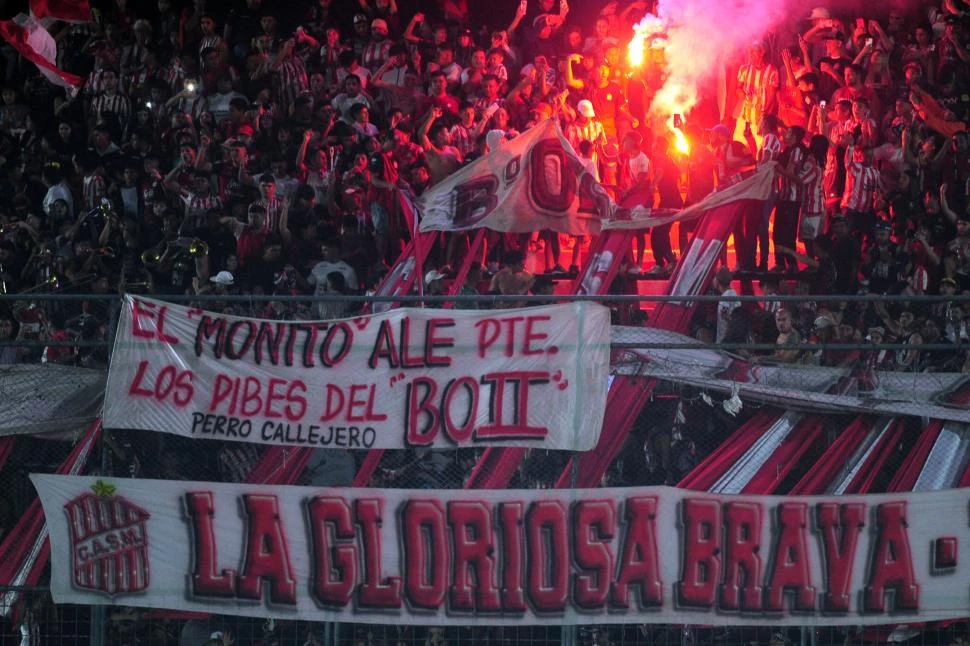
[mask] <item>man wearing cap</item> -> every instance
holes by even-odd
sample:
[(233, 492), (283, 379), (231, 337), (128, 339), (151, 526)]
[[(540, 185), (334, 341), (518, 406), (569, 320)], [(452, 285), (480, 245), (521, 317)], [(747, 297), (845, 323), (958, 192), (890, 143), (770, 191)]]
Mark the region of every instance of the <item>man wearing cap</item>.
[(362, 65), (374, 72), (384, 64), (388, 59), (390, 55), (390, 50), (393, 43), (388, 38), (389, 29), (386, 20), (379, 18), (375, 18), (371, 23), (371, 41), (365, 46), (361, 55), (361, 59)]
[(365, 48), (372, 40), (371, 33), (371, 19), (366, 15), (362, 13), (357, 13), (353, 19), (353, 24), (354, 32), (351, 38), (351, 49), (361, 58)]
[(567, 126), (566, 136), (574, 150), (578, 151), (581, 142), (588, 141), (594, 146), (593, 159), (597, 159), (602, 149), (607, 142), (607, 138), (602, 124), (595, 119), (596, 114), (592, 104), (587, 98), (578, 102), (576, 110), (576, 119)]
[[(445, 292), (444, 280), (447, 278), (447, 274), (435, 269), (431, 269), (424, 275), (425, 294), (433, 296), (443, 295)], [(434, 307), (442, 307), (443, 303), (438, 302), (434, 303), (430, 303), (429, 306)]]

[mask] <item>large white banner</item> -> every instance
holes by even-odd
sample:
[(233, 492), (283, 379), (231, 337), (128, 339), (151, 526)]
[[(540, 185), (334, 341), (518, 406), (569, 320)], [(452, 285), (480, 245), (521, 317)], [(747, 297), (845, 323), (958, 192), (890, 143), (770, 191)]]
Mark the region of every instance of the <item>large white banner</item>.
[(484, 227), (494, 230), (524, 233), (543, 229), (578, 235), (600, 232), (600, 220), (610, 217), (614, 206), (609, 196), (578, 157), (554, 120), (548, 120), (532, 128), (461, 169), (422, 194), (417, 203), (421, 216), (420, 231), (461, 231)]
[(331, 321), (275, 321), (228, 316), (129, 295), (125, 301), (110, 365), (103, 418), (104, 427), (162, 431), (190, 437), (318, 448), (376, 448), (489, 446), (494, 445), (582, 451), (594, 448), (603, 422), (609, 364), (610, 311), (601, 305), (585, 303), (495, 311), (456, 311), (436, 309), (401, 309), (378, 315)]
[(33, 475), (50, 528), (53, 596), (57, 603), (108, 604), (295, 619), (375, 623), (488, 624), (659, 623), (725, 625), (862, 625), (950, 619), (970, 616), (970, 574), (968, 510), (970, 490), (859, 496), (781, 497), (729, 496), (669, 488), (462, 491), (339, 489)]

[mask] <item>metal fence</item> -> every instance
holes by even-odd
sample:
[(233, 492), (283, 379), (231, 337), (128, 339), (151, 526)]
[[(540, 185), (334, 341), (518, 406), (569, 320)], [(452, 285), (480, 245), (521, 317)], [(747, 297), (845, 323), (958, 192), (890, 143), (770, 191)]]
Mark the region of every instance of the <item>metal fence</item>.
[[(44, 579), (34, 588), (0, 588), (0, 592), (16, 592), (17, 601), (0, 621), (0, 644), (205, 644), (214, 634), (223, 634), (222, 643), (249, 644), (403, 645), (508, 644), (744, 644), (838, 644), (898, 641), (924, 645), (966, 643), (969, 628), (965, 622), (909, 628), (888, 627), (883, 630), (727, 628), (671, 625), (550, 627), (444, 628), (271, 621), (114, 607), (57, 606), (52, 602)], [(624, 447), (603, 478), (603, 486), (675, 485), (734, 431), (764, 409), (758, 402), (745, 401), (742, 411), (732, 414), (697, 388), (662, 382), (635, 422)], [(16, 346), (21, 361), (106, 369), (120, 302), (119, 296), (34, 296), (29, 301), (17, 296), (0, 296), (0, 305), (14, 312), (21, 327), (39, 322), (36, 331), (0, 342), (0, 348)], [(234, 482), (259, 459), (259, 447), (211, 440), (191, 440), (163, 433), (106, 431), (87, 472), (110, 476)], [(382, 487), (455, 489), (463, 487), (481, 453), (472, 449), (415, 453), (403, 450), (385, 452), (369, 485)], [(72, 442), (20, 435), (0, 475), (0, 539), (24, 512), (35, 495), (27, 476), (36, 472), (53, 472), (71, 450)], [(349, 485), (365, 456), (364, 452), (316, 451), (296, 485)], [(970, 312), (970, 297), (777, 297), (778, 302), (840, 302), (840, 307), (870, 308), (879, 301), (892, 308), (927, 311), (947, 304)], [(518, 488), (552, 488), (573, 457), (567, 452), (532, 450), (520, 466), (510, 486)], [(871, 491), (883, 491), (912, 448), (926, 420), (909, 417)], [(817, 456), (832, 444), (854, 415), (828, 415), (824, 431), (808, 453)], [(233, 303), (240, 314), (267, 315), (269, 301), (252, 297), (221, 298), (217, 304)], [(298, 315), (312, 299), (274, 296), (271, 312)], [(966, 353), (970, 345), (964, 344), (890, 345), (885, 348)], [(793, 465), (776, 493), (784, 493), (810, 470), (811, 461)], [(616, 306), (634, 301), (646, 311), (663, 297), (596, 298)], [(755, 351), (773, 346), (768, 340), (762, 345), (745, 341), (731, 346), (703, 344), (690, 347)], [(868, 341), (854, 341), (831, 348), (879, 350)], [(698, 297), (698, 310), (722, 297)], [(764, 302), (764, 297), (742, 296), (738, 300)], [(0, 405), (0, 414), (8, 413), (14, 401)], [(559, 296), (533, 301), (571, 300)], [(192, 299), (204, 308), (207, 299)], [(6, 386), (0, 379), (0, 396)]]

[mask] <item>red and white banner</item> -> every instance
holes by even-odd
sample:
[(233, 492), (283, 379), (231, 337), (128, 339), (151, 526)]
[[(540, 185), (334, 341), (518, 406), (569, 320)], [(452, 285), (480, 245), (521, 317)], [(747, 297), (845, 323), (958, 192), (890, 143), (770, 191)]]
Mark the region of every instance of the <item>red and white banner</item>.
[(726, 625), (862, 625), (950, 619), (970, 616), (970, 557), (962, 556), (970, 544), (970, 490), (857, 496), (772, 497), (719, 495), (671, 488), (476, 491), (335, 489), (33, 475), (46, 515), (52, 547), (51, 589), (56, 603), (121, 605), (307, 620), (402, 624), (498, 624), (656, 623)]
[(744, 200), (764, 201), (770, 197), (775, 175), (775, 164), (767, 164), (742, 181), (712, 193), (699, 202), (679, 210), (669, 209), (654, 209), (641, 205), (625, 205), (613, 207), (609, 218), (604, 220), (602, 224), (603, 230), (620, 229), (641, 230), (682, 221), (696, 220), (709, 211)]
[(0, 20), (0, 36), (5, 40), (22, 56), (37, 66), (39, 70), (51, 83), (64, 87), (81, 87), (85, 79), (60, 69), (56, 65), (57, 45), (50, 33), (32, 17), (25, 14), (19, 14), (11, 20)]
[(110, 364), (103, 417), (105, 427), (162, 431), (190, 437), (315, 448), (377, 448), (489, 446), (494, 445), (582, 451), (595, 446), (602, 424), (609, 366), (609, 309), (589, 302), (501, 311), (459, 311), (432, 309), (404, 309), (352, 319), (328, 321), (274, 321), (230, 316), (129, 296), (125, 301)]
[(417, 203), (421, 214), (420, 231), (462, 231), (485, 227), (493, 230), (520, 233), (543, 230), (582, 235), (600, 232), (600, 222), (612, 211), (612, 203), (607, 193), (583, 165), (554, 120), (548, 120), (530, 129), (453, 174), (421, 195)]

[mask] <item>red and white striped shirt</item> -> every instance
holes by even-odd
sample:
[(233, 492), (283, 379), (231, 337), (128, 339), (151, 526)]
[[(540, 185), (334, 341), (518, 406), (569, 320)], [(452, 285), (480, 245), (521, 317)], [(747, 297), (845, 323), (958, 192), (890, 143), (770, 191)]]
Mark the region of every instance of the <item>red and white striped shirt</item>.
[(823, 184), (823, 172), (814, 156), (807, 155), (797, 175), (801, 186), (802, 206), (802, 213), (810, 215), (817, 215), (825, 212), (825, 198)]
[(841, 203), (843, 209), (862, 212), (872, 211), (875, 194), (880, 182), (880, 172), (871, 166), (866, 166), (854, 161), (855, 146), (848, 146), (846, 153), (845, 161), (846, 171), (846, 184)]
[(282, 200), (275, 198), (269, 201), (261, 199), (253, 203), (260, 206), (265, 209), (266, 213), (263, 231), (269, 233), (279, 233), (280, 229), (281, 217), (284, 204)]
[(216, 34), (207, 36), (203, 36), (199, 43), (199, 54), (201, 59), (202, 52), (209, 48), (220, 50), (223, 46), (224, 41), (222, 37)]
[(745, 64), (739, 69), (737, 81), (740, 88), (744, 91), (745, 98), (741, 116), (743, 120), (753, 123), (757, 123), (764, 112), (768, 97), (768, 88), (778, 89), (779, 85), (779, 75), (777, 70), (773, 65), (765, 64), (760, 69), (749, 64)]
[(776, 161), (781, 153), (782, 147), (780, 139), (773, 133), (767, 133), (763, 139), (761, 149), (758, 151), (757, 166), (760, 167), (772, 161)]
[(131, 114), (131, 107), (129, 99), (125, 96), (119, 93), (112, 94), (114, 95), (101, 94), (93, 98), (90, 105), (91, 113), (97, 121), (101, 121), (107, 113), (112, 113), (116, 116), (122, 128), (126, 128)]
[(584, 126), (574, 122), (567, 127), (566, 138), (578, 154), (579, 146), (582, 141), (590, 141), (594, 146), (594, 152), (596, 146), (607, 142), (605, 131), (601, 123), (591, 118)]
[(212, 192), (204, 196), (189, 192), (183, 195), (182, 198), (185, 208), (185, 219), (183, 225), (183, 229), (185, 233), (190, 234), (197, 229), (203, 227), (206, 222), (206, 213), (211, 209), (222, 209), (222, 201), (216, 193)]
[(386, 39), (379, 42), (371, 41), (364, 47), (361, 58), (361, 65), (369, 69), (374, 72), (389, 59), (389, 53), (392, 43), (390, 40)]
[[(779, 185), (779, 200), (789, 202), (799, 202), (801, 198), (800, 193), (801, 184), (781, 174)], [(793, 168), (798, 169), (802, 164), (804, 157), (804, 149), (800, 146), (796, 146), (785, 152), (785, 164), (791, 163)]]
[(477, 142), (473, 139), (469, 130), (460, 123), (453, 125), (450, 131), (451, 142), (453, 146), (459, 150), (463, 159), (478, 149)]
[(98, 68), (91, 71), (86, 78), (83, 88), (83, 94), (92, 97), (101, 94), (104, 88), (103, 76), (103, 68)]
[(146, 57), (149, 52), (148, 49), (136, 43), (135, 43), (122, 48), (119, 60), (119, 64), (123, 75), (142, 68)]
[(99, 206), (101, 202), (101, 198), (106, 195), (106, 186), (104, 178), (99, 175), (94, 174), (83, 177), (83, 201), (85, 210), (89, 211)]

